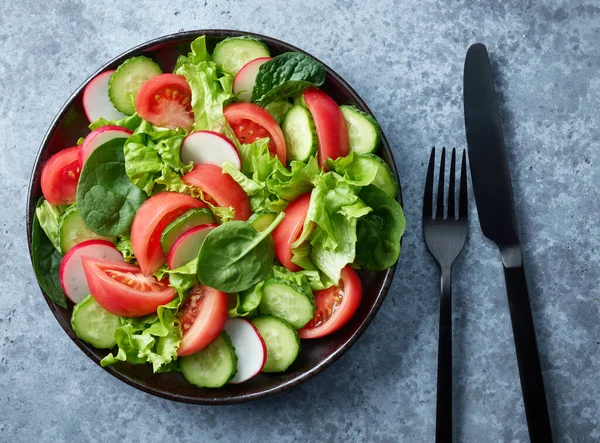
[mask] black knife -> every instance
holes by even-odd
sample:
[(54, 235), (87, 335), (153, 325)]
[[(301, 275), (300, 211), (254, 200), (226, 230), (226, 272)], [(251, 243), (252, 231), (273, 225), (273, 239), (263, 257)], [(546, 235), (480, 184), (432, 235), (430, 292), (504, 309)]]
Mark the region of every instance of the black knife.
[(507, 293), (522, 390), (530, 439), (534, 443), (549, 443), (553, 441), (529, 298), (523, 265), (522, 255), (515, 214), (510, 174), (487, 50), (483, 44), (474, 44), (468, 49), (464, 69), (464, 113), (469, 159), (475, 199), (482, 230), (485, 236), (498, 245), (503, 261)]

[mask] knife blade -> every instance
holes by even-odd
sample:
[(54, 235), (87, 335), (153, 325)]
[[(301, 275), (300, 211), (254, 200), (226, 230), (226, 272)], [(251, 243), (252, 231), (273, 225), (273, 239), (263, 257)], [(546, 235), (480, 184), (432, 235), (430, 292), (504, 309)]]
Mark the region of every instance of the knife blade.
[(486, 47), (479, 42), (468, 49), (465, 61), (463, 82), (464, 90), (464, 111), (467, 146), (474, 194), (482, 232), (498, 246), (503, 262), (506, 286), (520, 378), (529, 433), (531, 442), (552, 442), (552, 435), (533, 321), (527, 288), (514, 206), (511, 179), (489, 59)]

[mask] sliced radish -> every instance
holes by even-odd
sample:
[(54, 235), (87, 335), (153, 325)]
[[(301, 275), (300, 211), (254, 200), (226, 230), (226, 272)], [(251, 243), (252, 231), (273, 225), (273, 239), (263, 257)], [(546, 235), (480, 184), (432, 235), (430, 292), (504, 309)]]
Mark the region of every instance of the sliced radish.
[(218, 226), (217, 224), (206, 224), (192, 228), (181, 236), (172, 246), (167, 259), (168, 265), (171, 270), (185, 265), (198, 256), (200, 249), (205, 238), (212, 230)]
[(241, 159), (238, 150), (228, 138), (221, 134), (213, 131), (202, 130), (190, 134), (183, 142), (181, 149), (181, 158), (183, 162), (187, 164), (191, 161), (194, 165), (201, 164), (213, 164), (220, 167), (226, 161), (231, 162), (236, 168), (241, 169)]
[(129, 129), (117, 126), (112, 126), (104, 126), (96, 129), (86, 136), (81, 146), (79, 153), (79, 164), (81, 169), (89, 156), (96, 148), (109, 141), (116, 138), (127, 138), (133, 133)]
[(110, 78), (115, 71), (111, 70), (101, 73), (89, 82), (84, 91), (83, 98), (83, 105), (85, 113), (89, 121), (92, 122), (102, 117), (108, 120), (117, 120), (126, 117), (126, 115), (117, 110), (112, 103), (109, 98), (108, 90)]
[(263, 368), (267, 359), (267, 349), (264, 341), (260, 334), (253, 324), (246, 320), (241, 318), (233, 318), (226, 321), (224, 330), (227, 332), (233, 344), (238, 358), (236, 375), (228, 382), (236, 384), (244, 382), (258, 374)]
[(237, 95), (240, 100), (246, 102), (250, 102), (253, 88), (255, 84), (257, 76), (260, 66), (272, 59), (269, 57), (261, 57), (250, 61), (243, 66), (237, 74), (234, 80), (233, 87), (233, 93)]
[(66, 295), (72, 302), (77, 303), (90, 294), (82, 263), (82, 256), (87, 256), (100, 259), (115, 260), (123, 261), (123, 255), (115, 248), (114, 244), (104, 240), (89, 240), (78, 244), (71, 249), (62, 259), (59, 274), (62, 288)]

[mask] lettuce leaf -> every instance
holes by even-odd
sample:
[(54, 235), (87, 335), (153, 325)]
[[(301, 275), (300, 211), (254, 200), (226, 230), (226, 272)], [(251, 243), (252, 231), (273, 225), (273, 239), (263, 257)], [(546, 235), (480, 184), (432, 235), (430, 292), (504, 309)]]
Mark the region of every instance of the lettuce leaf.
[(118, 250), (122, 253), (124, 260), (128, 263), (133, 263), (138, 264), (134, 254), (132, 246), (131, 239), (129, 235), (120, 235), (117, 239), (115, 246), (117, 250)]
[(143, 121), (136, 112), (133, 115), (125, 117), (119, 120), (114, 120), (110, 121), (103, 118), (102, 117), (96, 120), (89, 125), (89, 129), (92, 130), (105, 126), (118, 126), (126, 128), (132, 131), (136, 130), (140, 125)]
[(60, 245), (59, 230), (61, 216), (65, 213), (65, 206), (55, 206), (51, 204), (44, 199), (41, 202), (36, 208), (36, 214), (41, 227), (52, 244), (60, 254), (62, 253)]
[(182, 65), (189, 64), (197, 64), (197, 63), (210, 61), (211, 57), (207, 50), (206, 43), (206, 36), (200, 36), (193, 41), (190, 45), (190, 51), (186, 57), (182, 55), (178, 57), (174, 71), (174, 72), (178, 70)]

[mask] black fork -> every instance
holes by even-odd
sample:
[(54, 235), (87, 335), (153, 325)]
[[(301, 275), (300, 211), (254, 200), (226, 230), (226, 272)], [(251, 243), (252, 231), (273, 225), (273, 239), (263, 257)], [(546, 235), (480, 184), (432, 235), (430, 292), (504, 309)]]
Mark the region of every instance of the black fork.
[(442, 149), (438, 187), (437, 204), (435, 216), (433, 212), (434, 199), (433, 195), (435, 158), (435, 147), (431, 153), (426, 180), (423, 203), (423, 230), (425, 242), (430, 252), (439, 264), (441, 271), (441, 287), (439, 333), (436, 420), (436, 442), (452, 442), (452, 313), (451, 304), (452, 282), (452, 265), (464, 246), (467, 234), (467, 197), (466, 156), (463, 150), (457, 215), (455, 200), (455, 175), (456, 149), (452, 150), (448, 188), (447, 215), (444, 215), (445, 159), (445, 148)]

